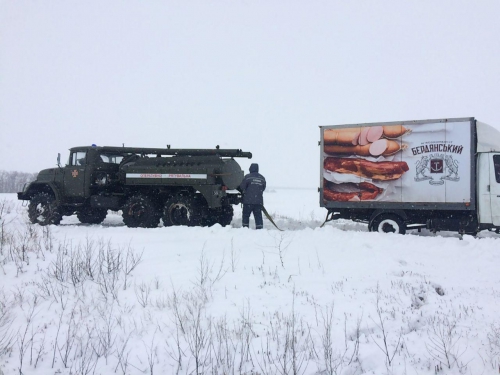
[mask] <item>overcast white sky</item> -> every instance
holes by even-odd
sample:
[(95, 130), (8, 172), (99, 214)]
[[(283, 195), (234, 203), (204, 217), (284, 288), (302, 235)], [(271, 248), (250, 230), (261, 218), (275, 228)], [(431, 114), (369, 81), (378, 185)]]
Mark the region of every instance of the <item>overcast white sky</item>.
[(316, 187), (319, 183), (319, 125), (473, 116), (500, 129), (500, 1), (485, 1), (110, 1), (46, 1), (0, 0), (0, 169), (33, 172), (55, 166), (57, 151), (67, 158), (67, 148), (82, 145), (121, 145), (146, 147), (211, 148), (218, 144), (225, 148), (239, 148), (253, 153), (254, 159), (240, 163), (247, 169), (250, 162), (258, 162), (270, 186)]

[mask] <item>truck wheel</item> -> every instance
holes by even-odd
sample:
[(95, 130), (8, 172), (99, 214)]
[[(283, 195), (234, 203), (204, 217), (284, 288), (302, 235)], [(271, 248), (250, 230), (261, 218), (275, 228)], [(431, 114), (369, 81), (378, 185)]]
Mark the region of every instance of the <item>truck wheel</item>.
[(218, 208), (210, 209), (206, 208), (206, 212), (203, 216), (202, 223), (203, 226), (212, 226), (217, 223), (224, 227), (230, 224), (232, 220), (233, 216), (233, 206), (224, 206)]
[(210, 227), (218, 223), (217, 218), (212, 209), (206, 209), (207, 213), (202, 217), (201, 225), (204, 226)]
[(42, 226), (51, 224), (58, 225), (62, 218), (59, 205), (56, 202), (55, 198), (51, 195), (45, 192), (41, 192), (34, 195), (31, 199), (28, 208), (28, 212), (29, 220), (34, 224), (38, 224)]
[(106, 218), (108, 209), (102, 208), (86, 207), (81, 210), (77, 212), (77, 217), (81, 223), (90, 224), (100, 224)]
[(193, 226), (197, 226), (201, 225), (201, 209), (197, 204), (194, 198), (189, 195), (176, 195), (166, 201), (163, 212), (162, 218), (164, 226), (177, 226), (182, 225)]
[(122, 215), (125, 225), (129, 227), (134, 227), (153, 228), (158, 226), (160, 214), (157, 208), (149, 198), (143, 195), (136, 195), (129, 198), (122, 209)]
[(200, 217), (200, 225), (206, 227), (204, 226), (210, 227), (217, 223), (217, 217), (213, 209), (208, 208), (206, 201), (205, 202), (201, 202), (199, 201), (197, 206), (198, 206)]
[(376, 217), (372, 221), (369, 226), (370, 231), (374, 231), (382, 233), (393, 233), (406, 234), (406, 225), (403, 219), (399, 216), (395, 214), (382, 214)]
[(234, 212), (233, 207), (229, 205), (228, 206), (224, 206), (218, 209), (217, 208), (218, 213), (217, 217), (217, 221), (220, 225), (224, 227), (230, 224), (233, 218)]

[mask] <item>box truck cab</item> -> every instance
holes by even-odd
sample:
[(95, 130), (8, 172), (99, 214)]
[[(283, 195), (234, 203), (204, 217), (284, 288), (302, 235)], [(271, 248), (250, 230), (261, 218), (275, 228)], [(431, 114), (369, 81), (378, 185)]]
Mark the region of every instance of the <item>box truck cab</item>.
[(478, 200), (478, 210), (480, 229), (488, 229), (495, 228), (497, 234), (500, 230), (500, 137), (500, 133), (495, 129), (476, 120), (478, 137), (477, 156), (478, 186), (477, 192)]
[(324, 126), (320, 126), (320, 205), (328, 210), (327, 221), (341, 218), (368, 223), (370, 231), (405, 233), (407, 229), (426, 228), (433, 231), (448, 230), (471, 234), (486, 229), (500, 231), (500, 131), (471, 117), (427, 120)]

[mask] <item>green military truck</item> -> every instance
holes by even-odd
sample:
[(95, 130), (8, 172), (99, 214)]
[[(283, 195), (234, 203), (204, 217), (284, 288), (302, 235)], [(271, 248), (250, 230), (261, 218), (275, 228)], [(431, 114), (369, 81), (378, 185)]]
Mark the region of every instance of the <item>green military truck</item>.
[(60, 154), (58, 158), (58, 167), (42, 170), (35, 181), (25, 186), (22, 192), (18, 192), (18, 199), (28, 201), (28, 215), (31, 222), (42, 225), (59, 224), (63, 216), (76, 214), (81, 223), (96, 224), (101, 223), (106, 217), (108, 210), (122, 210), (123, 220), (128, 227), (157, 227), (161, 218), (164, 226), (182, 225), (193, 226), (208, 226), (218, 223), (223, 226), (229, 225), (233, 216), (233, 206), (241, 202), (241, 193), (238, 189), (245, 174), (234, 158), (251, 158), (253, 154), (237, 149), (182, 149), (160, 149), (152, 148), (95, 146), (71, 147), (69, 160), (66, 166), (60, 166)]

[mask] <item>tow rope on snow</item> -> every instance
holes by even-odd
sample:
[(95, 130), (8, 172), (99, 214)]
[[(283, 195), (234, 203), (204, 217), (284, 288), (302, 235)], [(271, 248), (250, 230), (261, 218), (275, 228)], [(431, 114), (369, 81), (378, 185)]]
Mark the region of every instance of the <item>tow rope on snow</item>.
[(328, 211), (324, 222), (323, 222), (320, 227), (321, 229), (327, 222), (335, 220), (341, 217), (340, 216), (338, 213), (334, 213), (333, 211)]
[[(331, 211), (328, 211), (324, 222), (320, 225), (320, 228), (322, 228), (327, 222), (332, 220), (331, 213)], [(330, 218), (329, 217), (330, 214)]]
[(262, 206), (262, 210), (267, 218), (279, 231), (284, 231), (278, 227), (275, 223), (272, 218), (263, 205)]

